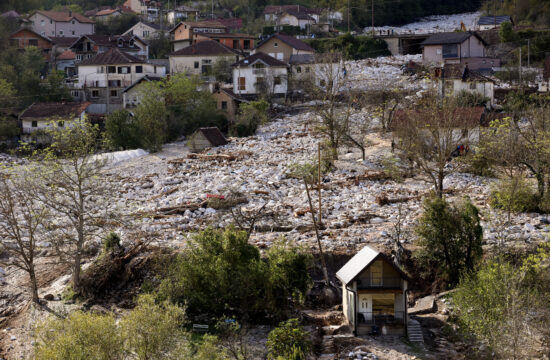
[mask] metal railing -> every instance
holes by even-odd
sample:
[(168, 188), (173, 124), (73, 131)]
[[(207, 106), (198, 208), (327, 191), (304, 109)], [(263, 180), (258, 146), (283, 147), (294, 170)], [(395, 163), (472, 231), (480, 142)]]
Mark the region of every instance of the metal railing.
[(397, 277), (371, 277), (369, 278), (363, 278), (357, 279), (357, 289), (376, 288), (401, 288), (401, 279)]
[(405, 311), (397, 311), (390, 313), (376, 312), (378, 311), (370, 312), (365, 312), (359, 311), (357, 314), (357, 324), (360, 325), (362, 324), (367, 325), (381, 325), (388, 324), (386, 325), (397, 324), (405, 324)]

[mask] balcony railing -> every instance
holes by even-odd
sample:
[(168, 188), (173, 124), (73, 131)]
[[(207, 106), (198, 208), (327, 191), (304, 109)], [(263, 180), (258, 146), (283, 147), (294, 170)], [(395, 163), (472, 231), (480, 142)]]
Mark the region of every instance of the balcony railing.
[(389, 313), (375, 312), (368, 312), (358, 311), (357, 316), (357, 324), (360, 325), (364, 324), (365, 325), (398, 325), (405, 324), (406, 319), (404, 311), (397, 311)]
[(369, 278), (363, 278), (357, 279), (357, 289), (382, 288), (401, 288), (401, 279), (397, 277), (371, 277)]

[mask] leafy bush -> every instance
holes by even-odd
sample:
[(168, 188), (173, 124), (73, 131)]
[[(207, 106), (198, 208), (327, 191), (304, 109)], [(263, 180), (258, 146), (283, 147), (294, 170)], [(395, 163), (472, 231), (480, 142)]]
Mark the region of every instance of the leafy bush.
[(174, 262), (169, 269), (167, 278), (160, 285), (158, 295), (159, 300), (167, 299), (178, 304), (185, 304), (189, 317), (206, 316), (217, 318), (225, 316), (247, 317), (252, 320), (262, 320), (268, 317), (280, 317), (288, 307), (290, 299), (301, 299), (310, 286), (311, 282), (307, 270), (310, 258), (296, 249), (281, 245), (269, 250), (265, 262), (260, 256), (258, 249), (247, 242), (247, 233), (230, 228), (224, 231), (209, 229), (203, 231), (194, 237), (189, 246)]
[(121, 247), (119, 235), (113, 232), (112, 232), (108, 234), (108, 235), (103, 241), (103, 248), (105, 252), (106, 252), (119, 249)]
[(268, 350), (268, 359), (306, 359), (307, 356), (311, 351), (312, 346), (309, 333), (300, 325), (298, 319), (294, 318), (278, 324), (280, 325), (268, 334), (267, 346)]
[(17, 124), (17, 121), (15, 120), (0, 118), (0, 140), (4, 140), (12, 138), (17, 136), (20, 134), (20, 130)]
[(319, 53), (342, 53), (347, 60), (357, 60), (366, 58), (391, 55), (385, 41), (380, 39), (374, 39), (369, 36), (353, 36), (348, 33), (336, 38), (328, 38), (307, 40), (305, 41)]
[(482, 94), (476, 91), (472, 92), (466, 90), (462, 90), (454, 97), (458, 107), (477, 107), (481, 106), (481, 107), (485, 106), (490, 99)]
[(483, 151), (478, 152), (472, 152), (465, 157), (459, 157), (456, 161), (461, 161), (465, 163), (466, 167), (465, 167), (464, 171), (478, 176), (493, 177), (495, 176), (494, 167), (493, 161), (486, 156)]
[(450, 285), (456, 285), (461, 276), (474, 269), (475, 265), (482, 255), (482, 228), (480, 224), (479, 211), (467, 197), (457, 206), (452, 206), (443, 199), (436, 197), (429, 197), (424, 202), (424, 212), (419, 221), (416, 231), (420, 239), (419, 243), (420, 247), (415, 256), (421, 269), (430, 273), (437, 271), (441, 272)]
[(107, 116), (105, 123), (105, 139), (107, 143), (107, 147), (115, 150), (124, 149), (135, 149), (141, 147), (141, 133), (136, 119), (132, 117), (128, 111), (124, 110), (117, 110)]
[(244, 137), (253, 135), (256, 131), (259, 125), (266, 123), (269, 119), (269, 103), (264, 100), (259, 100), (241, 104), (239, 108), (239, 112), (235, 123), (230, 130), (232, 136)]
[(515, 176), (514, 178), (502, 180), (492, 186), (491, 192), (489, 198), (489, 202), (492, 207), (502, 209), (511, 212), (535, 212), (539, 210), (538, 207), (539, 199), (535, 190), (522, 176)]
[(397, 182), (402, 182), (407, 175), (407, 171), (403, 169), (399, 166), (399, 159), (394, 156), (386, 156), (382, 161), (382, 165), (385, 173), (393, 180)]

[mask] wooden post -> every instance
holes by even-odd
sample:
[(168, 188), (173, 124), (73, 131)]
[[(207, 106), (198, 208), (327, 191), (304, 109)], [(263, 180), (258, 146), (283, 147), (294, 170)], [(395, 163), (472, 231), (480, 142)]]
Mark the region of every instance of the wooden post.
[(321, 145), (322, 144), (318, 143), (318, 198), (319, 204), (318, 217), (319, 217), (318, 221), (321, 226), (322, 223), (322, 207), (321, 186)]
[(312, 218), (315, 231), (319, 249), (323, 271), (323, 275), (326, 285), (329, 285), (329, 281), (327, 268), (325, 260), (319, 233), (315, 217), (314, 210), (312, 204), (312, 202), (306, 178), (303, 178), (310, 208), (310, 211)]

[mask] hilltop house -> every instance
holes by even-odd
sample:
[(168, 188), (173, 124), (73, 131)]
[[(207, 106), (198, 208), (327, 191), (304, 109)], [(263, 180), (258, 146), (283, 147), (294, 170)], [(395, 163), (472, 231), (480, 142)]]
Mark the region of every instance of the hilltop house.
[(211, 34), (216, 34), (227, 33), (227, 27), (216, 21), (207, 21), (193, 22), (188, 21), (184, 22), (181, 22), (169, 31), (170, 33), (173, 51), (177, 51), (185, 47), (190, 46), (193, 42), (194, 34), (200, 33)]
[(488, 98), (490, 104), (494, 104), (494, 87), (495, 81), (477, 72), (471, 70), (466, 66), (460, 64), (456, 65), (451, 65), (447, 64), (443, 68), (436, 71), (436, 75), (439, 79), (438, 83), (438, 92), (446, 96), (455, 96), (462, 91), (473, 93), (477, 93)]
[(93, 18), (97, 21), (99, 21), (104, 22), (122, 15), (122, 12), (118, 9), (102, 9), (104, 10), (100, 10), (93, 15)]
[(135, 13), (139, 14), (148, 21), (153, 21), (157, 19), (160, 13), (161, 4), (157, 1), (153, 0), (126, 0), (123, 5), (123, 9), (124, 8), (128, 9)]
[(80, 14), (69, 11), (64, 12), (50, 11), (44, 11), (40, 10), (31, 14), (28, 19), (31, 23), (32, 29), (43, 36), (79, 36), (93, 34), (95, 33), (95, 22), (92, 20)]
[(288, 64), (279, 60), (262, 52), (257, 52), (233, 64), (233, 92), (241, 97), (248, 98), (254, 98), (261, 94), (266, 94), (280, 97), (285, 96), (288, 90)]
[(112, 48), (116, 48), (124, 52), (141, 59), (148, 59), (149, 49), (148, 44), (136, 35), (116, 35), (112, 36), (102, 35), (86, 35), (81, 37), (72, 44), (70, 48), (76, 55), (76, 63), (89, 59), (97, 55), (105, 52)]
[(479, 30), (489, 30), (495, 28), (499, 28), (501, 24), (505, 22), (509, 22), (513, 25), (514, 23), (511, 17), (506, 15), (507, 16), (481, 16), (479, 19), (477, 24), (479, 28)]
[(22, 128), (22, 140), (28, 142), (33, 141), (42, 144), (47, 142), (49, 139), (38, 131), (48, 128), (57, 127), (62, 128), (71, 125), (65, 122), (69, 120), (75, 121), (80, 120), (84, 120), (90, 103), (88, 102), (55, 102), (53, 103), (34, 103), (23, 112), (19, 117)]
[(168, 23), (174, 25), (179, 21), (183, 19), (184, 20), (191, 19), (195, 21), (199, 19), (199, 10), (185, 5), (181, 5), (174, 9), (167, 12), (166, 14)]
[(408, 277), (390, 258), (366, 245), (342, 267), (335, 275), (342, 284), (342, 296), (344, 317), (356, 335), (365, 335), (378, 330), (385, 334), (404, 334), (407, 324), (407, 301)]
[(466, 58), (485, 57), (485, 51), (487, 44), (481, 37), (474, 32), (448, 32), (444, 33), (437, 33), (430, 36), (420, 44), (423, 48), (422, 57), (424, 63), (460, 63)]
[(78, 82), (75, 88), (83, 92), (83, 98), (92, 102), (89, 111), (95, 114), (106, 114), (123, 108), (123, 90), (136, 82), (145, 76), (158, 77), (165, 77), (165, 67), (153, 65), (144, 60), (128, 54), (115, 47), (77, 64), (78, 72)]
[(31, 30), (32, 29), (22, 28), (13, 33), (9, 37), (9, 42), (10, 46), (15, 47), (19, 49), (24, 49), (32, 46), (39, 48), (42, 52), (46, 61), (50, 62), (52, 59), (50, 58), (52, 53), (53, 44), (51, 40), (47, 37), (39, 34)]
[(146, 22), (142, 20), (137, 23), (121, 35), (126, 36), (136, 35), (145, 40), (152, 39), (156, 39), (163, 35), (164, 33), (165, 37), (168, 33), (168, 31), (163, 31), (158, 24), (150, 23)]
[(206, 76), (209, 74), (212, 67), (217, 61), (226, 60), (230, 64), (239, 61), (240, 57), (238, 52), (225, 46), (218, 42), (213, 40), (207, 40), (198, 42), (192, 45), (179, 50), (169, 55), (170, 67), (171, 74), (180, 73), (186, 73), (192, 75), (199, 75)]
[(300, 27), (300, 29), (305, 29), (310, 26), (316, 23), (316, 20), (310, 15), (307, 12), (293, 9), (284, 10), (278, 17), (277, 25), (288, 25), (293, 26)]
[(288, 63), (292, 55), (314, 54), (315, 50), (302, 41), (291, 36), (277, 33), (259, 43), (254, 50), (254, 52), (262, 52), (281, 61)]
[(197, 33), (193, 34), (193, 38), (192, 43), (196, 43), (202, 41), (209, 40), (213, 40), (218, 42), (224, 45), (229, 48), (237, 50), (242, 50), (246, 52), (251, 50), (254, 46), (254, 36), (246, 34), (240, 33)]
[(265, 21), (274, 23), (279, 24), (283, 24), (283, 22), (280, 22), (280, 19), (283, 14), (288, 12), (308, 15), (315, 23), (319, 22), (320, 15), (321, 11), (318, 9), (313, 9), (300, 5), (269, 5), (264, 8), (264, 13)]

